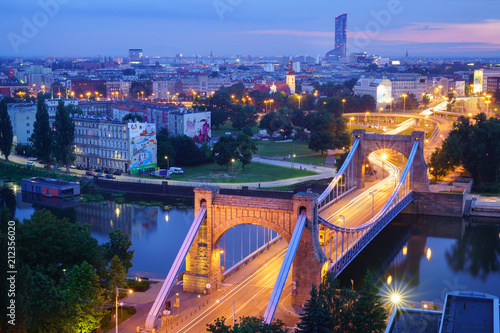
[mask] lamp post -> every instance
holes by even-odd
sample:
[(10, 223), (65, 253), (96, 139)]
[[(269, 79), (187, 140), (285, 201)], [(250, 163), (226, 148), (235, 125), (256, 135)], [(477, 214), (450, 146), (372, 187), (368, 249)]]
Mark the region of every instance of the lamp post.
[(405, 113), (405, 105), (406, 97), (409, 95), (405, 94), (400, 95), (403, 97), (404, 101), (404, 106), (403, 113)]
[(291, 175), (293, 175), (294, 158), (296, 157), (296, 154), (293, 154), (292, 156), (291, 171)]
[(374, 215), (374, 193), (370, 191), (369, 193), (368, 191), (369, 195), (373, 196), (372, 197), (372, 219)]
[(167, 91), (167, 102), (170, 103), (170, 91)]
[[(339, 215), (339, 216), (343, 223), (343, 227), (345, 230), (345, 216), (343, 215)], [(344, 232), (342, 232), (342, 256), (344, 252)]]
[(350, 120), (350, 124), (349, 122), (350, 129), (349, 127), (351, 133), (352, 131), (352, 122), (354, 119), (354, 117), (351, 117)]
[(301, 109), (301, 95), (298, 95), (299, 105), (299, 109)]
[(123, 290), (128, 292), (130, 293), (134, 292), (130, 289), (119, 288), (117, 285), (116, 287), (116, 294), (115, 311), (115, 323), (116, 333), (118, 333), (118, 296), (119, 290)]
[(232, 176), (234, 176), (233, 169), (235, 160), (233, 157), (231, 160), (232, 164), (231, 171), (232, 180), (233, 179), (235, 178)]
[(379, 132), (381, 132), (380, 123), (380, 115), (383, 110), (383, 107), (380, 107), (379, 110), (378, 120)]
[(166, 156), (164, 157), (167, 162), (167, 171), (169, 168), (169, 163), (168, 156)]
[(233, 313), (233, 328), (235, 325), (235, 301), (228, 301), (219, 299), (218, 298), (216, 302), (221, 302), (232, 303)]
[(345, 112), (345, 106), (346, 100), (344, 99), (342, 99), (343, 115)]

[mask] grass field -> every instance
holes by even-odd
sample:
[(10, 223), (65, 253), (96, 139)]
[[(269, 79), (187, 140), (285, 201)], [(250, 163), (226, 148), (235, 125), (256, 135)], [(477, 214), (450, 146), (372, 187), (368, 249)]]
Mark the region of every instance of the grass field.
[(258, 150), (257, 155), (271, 157), (277, 157), (279, 156), (284, 157), (288, 157), (288, 155), (305, 155), (313, 154), (317, 153), (308, 148), (308, 141), (282, 142), (276, 142), (271, 140), (265, 141), (260, 140), (258, 143)]
[[(221, 136), (225, 135), (226, 132), (231, 132), (232, 134), (236, 134), (236, 135), (242, 131), (240, 130), (235, 129), (232, 127), (232, 123), (228, 122), (227, 122), (222, 125), (221, 125), (219, 129), (212, 128), (212, 136)], [(260, 129), (257, 127), (252, 127), (252, 130), (253, 134), (257, 134)]]
[(252, 182), (263, 182), (313, 175), (316, 173), (308, 171), (294, 169), (292, 175), (290, 168), (275, 166), (254, 162), (245, 166), (245, 170), (242, 170), (242, 166), (240, 162), (235, 162), (233, 169), (219, 166), (216, 163), (183, 168), (185, 174), (179, 175), (172, 175), (172, 180), (203, 182), (233, 183)]
[(23, 178), (40, 177), (53, 178), (61, 180), (74, 181), (79, 177), (66, 174), (62, 172), (50, 171), (46, 169), (30, 167), (22, 165), (17, 164), (13, 162), (0, 161), (0, 178), (6, 180), (10, 180), (19, 183)]
[[(293, 160), (294, 162), (305, 163), (309, 164), (309, 163), (317, 165), (324, 165), (326, 160), (327, 155), (326, 151), (323, 155), (320, 154), (316, 155), (312, 155), (296, 156)], [(287, 158), (286, 161), (290, 161), (293, 159)]]

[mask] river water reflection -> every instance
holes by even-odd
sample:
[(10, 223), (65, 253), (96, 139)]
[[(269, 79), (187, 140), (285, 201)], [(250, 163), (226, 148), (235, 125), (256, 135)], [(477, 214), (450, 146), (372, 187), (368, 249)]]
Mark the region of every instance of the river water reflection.
[[(447, 292), (462, 290), (476, 290), (500, 296), (500, 226), (500, 219), (490, 220), (400, 215), (388, 225), (346, 269), (339, 277), (343, 285), (350, 286), (352, 281), (357, 286), (361, 285), (367, 267), (379, 276), (383, 292), (389, 294), (397, 290), (406, 294), (406, 299), (411, 302), (430, 301), (442, 303)], [(130, 236), (135, 251), (132, 270), (166, 274), (170, 268), (194, 218), (193, 199), (170, 199), (146, 198), (142, 196), (125, 196), (127, 203), (117, 204), (110, 201), (104, 205), (100, 203), (78, 203), (67, 209), (50, 208), (29, 202), (32, 198), (24, 196), (17, 185), (0, 185), (0, 206), (5, 203), (17, 219), (29, 218), (35, 210), (45, 208), (51, 210), (57, 217), (90, 224), (92, 234), (101, 243), (108, 241), (108, 232), (119, 228)], [(228, 231), (221, 240), (220, 248), (224, 249), (223, 265), (229, 267), (276, 235), (262, 226), (240, 225)], [(161, 207), (141, 206), (132, 202), (141, 200), (146, 201), (153, 200), (163, 202)]]

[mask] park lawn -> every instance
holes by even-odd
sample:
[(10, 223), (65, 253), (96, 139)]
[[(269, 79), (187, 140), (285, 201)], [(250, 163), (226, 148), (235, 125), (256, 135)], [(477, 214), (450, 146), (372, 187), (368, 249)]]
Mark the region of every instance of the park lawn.
[(31, 167), (25, 165), (21, 165), (11, 161), (0, 161), (0, 179), (9, 180), (20, 183), (22, 179), (34, 177), (41, 177), (50, 178), (69, 181), (76, 181), (79, 177), (69, 174), (68, 174), (63, 171), (47, 170), (47, 169)]
[[(226, 131), (236, 135), (240, 133), (242, 131), (236, 129), (232, 127), (232, 123), (230, 122), (225, 122), (224, 124), (219, 127), (219, 129), (213, 128), (211, 129), (212, 135), (212, 137), (216, 137), (225, 135)], [(257, 134), (259, 132), (259, 128), (256, 126), (251, 128), (253, 129), (252, 130), (253, 134)]]
[(246, 166), (243, 172), (242, 165), (239, 161), (234, 163), (234, 167), (227, 169), (214, 163), (201, 165), (192, 167), (185, 167), (183, 175), (173, 174), (171, 179), (174, 180), (200, 182), (234, 183), (257, 182), (264, 182), (313, 175), (317, 173), (307, 171), (294, 169), (291, 176), (291, 168), (270, 165), (254, 162)]
[(317, 153), (308, 148), (308, 141), (282, 142), (278, 142), (271, 140), (267, 141), (261, 140), (257, 142), (258, 150), (257, 155), (271, 157), (288, 157), (288, 155), (305, 155), (314, 154)]
[[(294, 162), (304, 163), (311, 164), (320, 165), (324, 165), (327, 157), (326, 151), (323, 155), (319, 154), (315, 155), (311, 155), (297, 156), (293, 159)], [(286, 159), (289, 161), (293, 160), (289, 158), (288, 158)]]

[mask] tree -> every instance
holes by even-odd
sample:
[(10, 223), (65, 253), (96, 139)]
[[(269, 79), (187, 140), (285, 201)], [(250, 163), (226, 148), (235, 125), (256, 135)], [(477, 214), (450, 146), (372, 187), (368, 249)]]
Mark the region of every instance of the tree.
[(359, 293), (359, 297), (355, 303), (352, 315), (353, 331), (358, 332), (384, 332), (386, 324), (387, 314), (383, 306), (382, 297), (378, 295), (379, 289), (376, 285), (376, 281), (375, 277), (371, 271), (367, 270), (364, 283)]
[(54, 124), (53, 146), (53, 153), (57, 161), (66, 166), (66, 171), (69, 172), (69, 165), (72, 164), (76, 157), (74, 153), (73, 146), (75, 134), (75, 126), (66, 109), (62, 100), (59, 100), (56, 112)]
[[(171, 143), (175, 150), (175, 163), (179, 165), (185, 165), (189, 166), (198, 165), (205, 162), (204, 157), (200, 150), (193, 140), (193, 139), (185, 135), (180, 136), (176, 136), (170, 139)], [(169, 164), (172, 166), (172, 163)]]
[(300, 316), (300, 320), (297, 325), (298, 329), (295, 332), (310, 333), (330, 333), (330, 318), (329, 314), (323, 306), (318, 296), (318, 292), (316, 287), (314, 284), (310, 292), (310, 296), (309, 300), (305, 304), (302, 314)]
[(267, 130), (267, 131), (270, 136), (274, 132), (280, 129), (282, 124), (281, 120), (276, 112), (270, 112), (262, 117), (258, 127)]
[(317, 151), (315, 152), (321, 151), (322, 156), (324, 151), (330, 149), (334, 149), (335, 145), (335, 139), (333, 135), (331, 133), (323, 131), (318, 131), (312, 133), (310, 138), (308, 147), (314, 151)]
[(123, 265), (119, 257), (116, 254), (111, 261), (108, 268), (108, 272), (107, 281), (108, 283), (107, 288), (109, 296), (110, 296), (109, 301), (113, 301), (113, 298), (116, 297), (116, 287), (125, 287), (125, 280), (127, 273), (127, 271)]
[(99, 327), (104, 313), (101, 309), (104, 305), (104, 300), (102, 296), (103, 291), (99, 285), (99, 278), (95, 271), (93, 266), (85, 261), (80, 265), (76, 265), (70, 270), (62, 286), (62, 293), (66, 301), (67, 305), (66, 309), (69, 323), (73, 332), (84, 333), (90, 333)]
[(111, 262), (111, 261), (115, 256), (119, 258), (125, 270), (126, 274), (131, 266), (132, 268), (132, 260), (134, 255), (134, 251), (129, 249), (133, 243), (131, 243), (129, 235), (124, 234), (121, 229), (117, 229), (109, 232), (110, 241), (102, 245), (104, 252), (104, 257), (107, 262)]
[(224, 123), (227, 119), (227, 117), (224, 111), (220, 109), (213, 109), (211, 113), (211, 118), (212, 126), (213, 126), (217, 129), (219, 129), (220, 126), (224, 124)]
[(158, 131), (156, 135), (157, 141), (157, 148), (158, 166), (161, 168), (165, 168), (171, 165), (175, 165), (176, 161), (175, 160), (176, 155), (176, 151), (172, 143), (172, 141), (168, 136), (169, 134), (167, 129), (164, 127)]
[(245, 165), (250, 164), (254, 153), (258, 150), (253, 140), (247, 135), (243, 133), (239, 133), (237, 137), (237, 141), (238, 147), (237, 149), (238, 153), (238, 158), (242, 164), (242, 168), (244, 172)]
[(225, 324), (226, 318), (217, 318), (214, 324), (207, 324), (207, 331), (214, 333), (249, 333), (253, 332), (272, 333), (286, 333), (287, 331), (284, 324), (281, 320), (277, 320), (269, 324), (264, 322), (263, 318), (251, 317), (244, 316), (239, 318), (239, 322), (236, 322), (235, 326), (231, 327)]
[(216, 163), (221, 166), (226, 166), (226, 169), (228, 169), (232, 159), (237, 158), (238, 154), (237, 150), (238, 144), (236, 140), (230, 135), (226, 135), (220, 137), (218, 141), (214, 144), (213, 149), (213, 153)]
[(7, 110), (7, 103), (1, 103), (0, 106), (0, 150), (4, 156), (6, 161), (8, 161), (8, 157), (12, 151), (13, 139), (13, 130), (11, 122), (10, 117)]
[(131, 120), (133, 122), (142, 122), (143, 120), (143, 116), (141, 114), (133, 113), (128, 113), (121, 119), (124, 121)]
[(52, 143), (52, 132), (50, 126), (49, 120), (49, 116), (46, 105), (44, 99), (39, 99), (37, 106), (36, 118), (33, 127), (33, 133), (31, 136), (31, 138), (35, 152), (37, 158), (42, 160), (45, 163), (49, 163), (50, 159)]
[(255, 108), (253, 105), (239, 106), (241, 105), (236, 105), (232, 107), (231, 117), (232, 127), (239, 130), (246, 126), (254, 126), (256, 122), (257, 116)]

